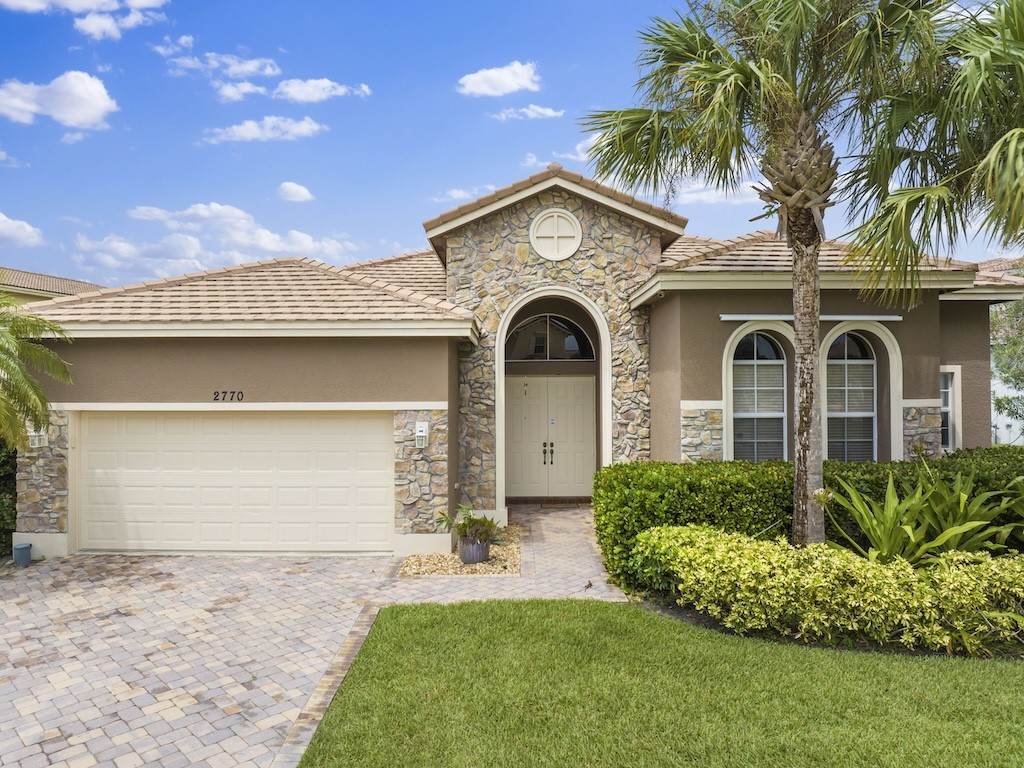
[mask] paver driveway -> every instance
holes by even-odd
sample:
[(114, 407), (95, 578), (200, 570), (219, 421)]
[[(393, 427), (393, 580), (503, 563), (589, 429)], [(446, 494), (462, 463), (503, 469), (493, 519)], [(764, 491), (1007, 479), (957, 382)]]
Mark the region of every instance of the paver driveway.
[(513, 514), (525, 527), (522, 576), (395, 579), (398, 561), (380, 557), (129, 556), (112, 555), (74, 556), (21, 569), (0, 583), (0, 765), (37, 766), (268, 766), (293, 765), (305, 746), (379, 605), (395, 602), (448, 601), (497, 597), (589, 597), (621, 601), (622, 593), (607, 584), (593, 544), (589, 509), (523, 510)]

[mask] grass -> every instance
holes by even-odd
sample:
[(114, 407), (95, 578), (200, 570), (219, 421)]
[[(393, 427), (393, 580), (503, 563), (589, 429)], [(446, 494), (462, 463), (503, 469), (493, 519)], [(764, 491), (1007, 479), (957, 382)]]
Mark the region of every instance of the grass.
[(1013, 662), (867, 653), (803, 647), (725, 635), (646, 611), (639, 606), (581, 601), (527, 601), (389, 607), (382, 611), (299, 766), (322, 766), (670, 766), (830, 766), (1003, 766), (1024, 764), (1024, 665)]

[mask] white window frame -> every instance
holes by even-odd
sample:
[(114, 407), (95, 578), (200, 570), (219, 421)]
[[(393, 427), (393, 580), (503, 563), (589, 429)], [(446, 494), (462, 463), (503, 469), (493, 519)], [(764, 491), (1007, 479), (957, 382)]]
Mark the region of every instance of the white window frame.
[(940, 375), (940, 410), (947, 410), (941, 406), (941, 394), (942, 390), (941, 379), (943, 374), (951, 375), (950, 400), (950, 418), (949, 422), (950, 426), (951, 440), (949, 446), (942, 445), (943, 450), (952, 452), (963, 447), (962, 428), (962, 365), (940, 365), (939, 369)]
[[(754, 411), (750, 412), (733, 410), (729, 419), (733, 425), (731, 437), (732, 457), (736, 456), (736, 441), (735, 420), (740, 419), (755, 419), (782, 418), (782, 460), (788, 460), (788, 414), (789, 396), (788, 362), (784, 347), (769, 332), (762, 330), (755, 330), (739, 338), (733, 350), (733, 372), (736, 365), (752, 366), (755, 370), (755, 401), (757, 397), (757, 368), (763, 366), (782, 366), (782, 380), (783, 408), (781, 412)], [(756, 360), (756, 338), (755, 341), (755, 358), (750, 360), (735, 360), (735, 351), (742, 339), (749, 335), (766, 337), (780, 352), (781, 358), (777, 360)], [(733, 375), (730, 394), (733, 405), (735, 403), (735, 375)], [(762, 461), (757, 456), (757, 439), (754, 443), (755, 457), (752, 461)]]
[[(828, 419), (872, 418), (872, 442), (871, 461), (878, 461), (878, 358), (876, 350), (867, 337), (854, 330), (847, 330), (830, 341), (828, 349), (824, 350), (825, 365), (824, 380), (825, 429), (823, 433), (825, 440), (823, 446), (826, 459), (833, 459), (829, 454), (829, 445), (834, 439), (828, 432)], [(872, 411), (830, 411), (828, 405), (828, 365), (872, 365)], [(868, 348), (872, 356), (870, 361), (860, 360), (829, 360), (828, 355), (832, 345), (843, 335), (857, 336)], [(848, 376), (845, 376), (844, 391), (848, 392)], [(849, 440), (844, 437), (843, 441), (848, 444)], [(848, 406), (848, 393), (845, 398)], [(849, 461), (843, 457), (842, 461)], [(848, 450), (843, 452), (848, 455)]]

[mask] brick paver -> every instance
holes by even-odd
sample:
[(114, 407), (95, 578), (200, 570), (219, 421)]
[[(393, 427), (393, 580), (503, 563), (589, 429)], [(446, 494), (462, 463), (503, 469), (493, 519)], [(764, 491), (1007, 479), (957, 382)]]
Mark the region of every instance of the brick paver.
[(608, 584), (594, 542), (588, 507), (513, 509), (512, 520), (525, 526), (521, 576), (397, 578), (398, 561), (383, 557), (165, 556), (81, 555), (33, 565), (0, 580), (0, 766), (224, 766), (295, 766), (382, 605), (399, 602), (451, 602), (480, 599), (571, 598), (625, 600), (620, 590)]

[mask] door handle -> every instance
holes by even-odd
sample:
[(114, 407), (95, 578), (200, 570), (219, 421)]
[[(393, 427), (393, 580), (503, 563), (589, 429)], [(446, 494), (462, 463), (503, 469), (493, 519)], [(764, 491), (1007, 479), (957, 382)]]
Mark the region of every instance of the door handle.
[(543, 447), (542, 451), (543, 459), (543, 465), (547, 466), (547, 442), (543, 442)]
[(551, 460), (549, 464), (554, 465), (554, 460), (555, 456), (554, 447), (555, 447), (553, 442), (551, 442), (550, 445), (550, 456)]

